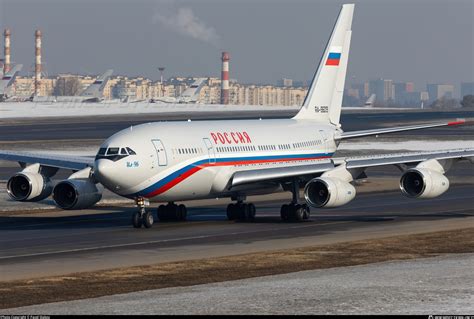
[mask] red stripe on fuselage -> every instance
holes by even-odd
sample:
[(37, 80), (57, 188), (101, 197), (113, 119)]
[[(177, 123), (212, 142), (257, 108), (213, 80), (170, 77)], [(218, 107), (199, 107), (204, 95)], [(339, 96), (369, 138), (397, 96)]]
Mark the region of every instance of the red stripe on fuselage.
[(161, 194), (170, 189), (185, 179), (204, 168), (208, 167), (217, 166), (233, 166), (251, 164), (275, 162), (301, 161), (319, 159), (324, 159), (332, 157), (330, 156), (320, 156), (318, 157), (297, 158), (295, 159), (290, 158), (284, 159), (279, 159), (257, 160), (237, 161), (233, 161), (217, 163), (212, 164), (208, 163), (199, 165), (191, 168), (171, 181), (152, 192), (144, 196), (150, 198)]

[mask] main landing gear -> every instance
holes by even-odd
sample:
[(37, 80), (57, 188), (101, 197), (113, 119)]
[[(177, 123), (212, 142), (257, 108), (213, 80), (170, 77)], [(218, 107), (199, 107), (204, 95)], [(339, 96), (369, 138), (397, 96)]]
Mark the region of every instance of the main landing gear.
[(157, 215), (159, 220), (162, 221), (185, 221), (187, 217), (187, 210), (186, 206), (182, 204), (178, 205), (172, 202), (170, 202), (166, 205), (160, 205), (157, 210)]
[[(157, 216), (160, 221), (185, 221), (187, 216), (187, 210), (185, 205), (178, 205), (172, 202), (171, 202), (166, 205), (160, 205), (157, 210)], [(143, 226), (146, 228), (151, 228), (154, 222), (153, 214), (144, 207), (148, 204), (144, 198), (136, 198), (135, 202), (139, 209), (132, 214), (132, 224), (134, 228), (140, 228)]]
[(136, 204), (139, 208), (139, 210), (133, 213), (132, 216), (132, 224), (134, 228), (141, 228), (143, 224), (144, 228), (151, 228), (154, 222), (154, 219), (152, 213), (146, 210), (145, 205), (146, 207), (146, 202), (144, 198), (138, 198), (134, 200)]
[(306, 220), (310, 218), (310, 207), (306, 204), (298, 204), (299, 190), (299, 184), (297, 180), (292, 182), (291, 188), (292, 196), (292, 201), (290, 204), (286, 204), (282, 205), (280, 212), (281, 218), (284, 221), (301, 221)]
[(238, 197), (236, 205), (232, 203), (227, 206), (227, 217), (230, 221), (231, 220), (250, 221), (254, 219), (256, 214), (256, 209), (254, 204), (252, 203), (244, 203), (245, 198), (239, 198)]

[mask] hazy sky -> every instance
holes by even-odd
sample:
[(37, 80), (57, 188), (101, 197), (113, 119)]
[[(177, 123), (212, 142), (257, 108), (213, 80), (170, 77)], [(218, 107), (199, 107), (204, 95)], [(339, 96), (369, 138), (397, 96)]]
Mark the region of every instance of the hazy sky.
[[(154, 79), (159, 79), (158, 66), (166, 66), (165, 76), (220, 76), (220, 52), (227, 49), (231, 54), (230, 76), (244, 83), (275, 83), (279, 78), (286, 77), (306, 81), (312, 77), (342, 3), (348, 1), (290, 0), (194, 0), (190, 1), (140, 0), (136, 1), (90, 0), (0, 0), (0, 26), (12, 28), (12, 61), (23, 64), (26, 71), (32, 71), (34, 58), (34, 30), (39, 27), (43, 32), (43, 59), (46, 72), (52, 74), (71, 72), (87, 74), (97, 74), (108, 68), (114, 68), (116, 74), (141, 75)], [(426, 83), (453, 83), (458, 86), (462, 81), (474, 81), (474, 0), (405, 0), (356, 0), (351, 51), (347, 81), (362, 81), (378, 77), (415, 82), (416, 89), (424, 91)]]

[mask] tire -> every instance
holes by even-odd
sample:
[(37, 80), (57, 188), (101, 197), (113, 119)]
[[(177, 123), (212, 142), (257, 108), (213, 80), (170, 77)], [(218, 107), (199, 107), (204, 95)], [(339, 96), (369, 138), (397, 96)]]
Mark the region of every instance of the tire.
[(248, 216), (249, 220), (254, 220), (256, 215), (256, 208), (254, 204), (253, 203), (249, 203), (248, 205), (249, 209), (249, 214)]
[(134, 212), (132, 215), (132, 224), (134, 228), (141, 228), (142, 224), (142, 221), (140, 212)]
[(227, 216), (228, 220), (235, 220), (235, 215), (234, 213), (235, 209), (235, 205), (233, 204), (229, 204), (227, 207)]
[(297, 221), (302, 221), (304, 218), (306, 210), (304, 206), (297, 204), (294, 208), (294, 219)]
[(286, 204), (285, 204), (281, 206), (280, 214), (283, 221), (285, 221), (289, 220), (289, 211), (290, 206)]
[(310, 209), (308, 205), (303, 205), (304, 209), (305, 209), (303, 219), (306, 220), (310, 219)]
[(171, 203), (166, 205), (166, 212), (165, 221), (169, 221), (178, 220), (178, 206), (173, 203)]
[(248, 204), (243, 203), (238, 205), (237, 204), (238, 212), (238, 216), (239, 220), (244, 221), (248, 220), (249, 218), (249, 211), (250, 209)]
[(153, 225), (154, 221), (153, 214), (150, 212), (145, 212), (143, 215), (143, 224), (145, 228), (151, 228)]
[(179, 220), (184, 221), (187, 219), (187, 209), (185, 205), (182, 204), (177, 207), (179, 212)]
[(157, 209), (157, 217), (159, 221), (164, 221), (166, 218), (166, 206), (164, 205), (159, 205), (159, 207)]

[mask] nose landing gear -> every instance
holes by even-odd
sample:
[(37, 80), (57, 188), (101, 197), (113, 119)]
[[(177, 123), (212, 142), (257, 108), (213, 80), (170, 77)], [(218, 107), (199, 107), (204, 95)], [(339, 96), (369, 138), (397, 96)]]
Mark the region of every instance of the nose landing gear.
[(135, 202), (139, 209), (139, 210), (133, 213), (132, 216), (132, 224), (134, 228), (140, 228), (143, 226), (146, 228), (151, 228), (154, 222), (154, 219), (152, 213), (148, 211), (147, 212), (145, 207), (148, 203), (144, 198), (140, 197), (135, 199)]

